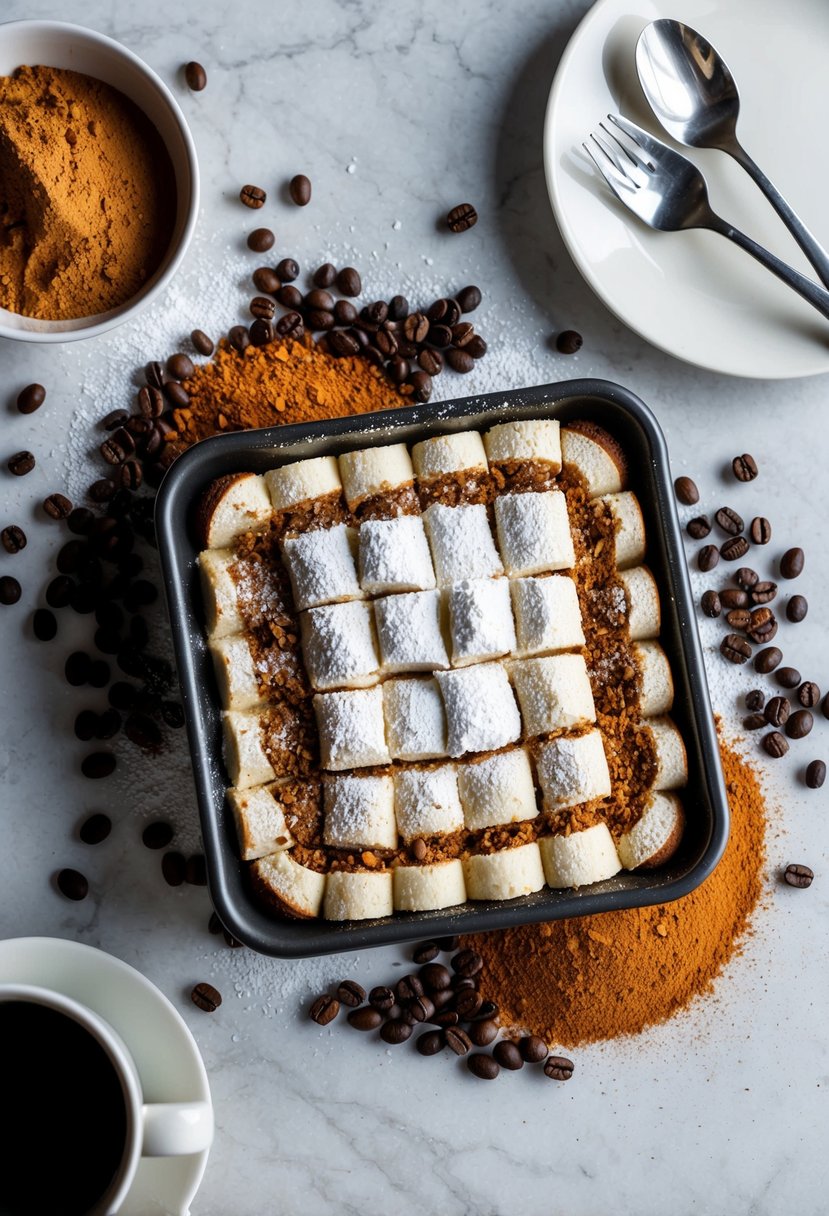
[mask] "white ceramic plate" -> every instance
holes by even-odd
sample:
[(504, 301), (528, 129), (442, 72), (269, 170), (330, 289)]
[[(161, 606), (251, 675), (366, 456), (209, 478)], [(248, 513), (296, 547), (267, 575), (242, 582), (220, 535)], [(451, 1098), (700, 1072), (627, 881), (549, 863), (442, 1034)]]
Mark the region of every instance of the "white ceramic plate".
[[(138, 971), (113, 956), (80, 943), (52, 938), (19, 938), (0, 942), (0, 982), (28, 983), (48, 987), (81, 1001), (108, 1021), (124, 1041), (137, 1065), (146, 1101), (211, 1101), (206, 1072), (194, 1039), (180, 1015), (158, 989)], [(183, 1157), (143, 1159), (119, 1216), (186, 1216), (205, 1171), (208, 1151)]]
[[(649, 230), (610, 194), (580, 146), (608, 112), (621, 112), (670, 143), (643, 98), (636, 74), (633, 50), (642, 28), (657, 17), (676, 17), (699, 31), (726, 58), (742, 97), (738, 133), (744, 145), (822, 243), (829, 247), (829, 160), (823, 153), (825, 116), (829, 111), (829, 74), (825, 65), (829, 40), (829, 2), (819, 0), (643, 0), (634, 7), (626, 0), (598, 0), (575, 32), (561, 60), (548, 103), (544, 136), (545, 170), (550, 197), (565, 243), (585, 279), (610, 309), (648, 341), (682, 359), (717, 372), (768, 379), (803, 376), (829, 371), (829, 322), (724, 237), (708, 232), (664, 233)], [(705, 173), (714, 210), (814, 279), (814, 272), (759, 190), (731, 158), (720, 152), (682, 149)]]

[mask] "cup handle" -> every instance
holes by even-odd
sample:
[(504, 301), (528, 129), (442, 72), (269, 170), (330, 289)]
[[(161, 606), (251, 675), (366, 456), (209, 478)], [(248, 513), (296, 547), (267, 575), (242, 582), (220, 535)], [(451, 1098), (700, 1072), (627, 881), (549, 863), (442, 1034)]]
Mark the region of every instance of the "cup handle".
[(183, 1103), (144, 1104), (142, 1109), (143, 1137), (141, 1156), (146, 1157), (167, 1157), (199, 1153), (209, 1148), (213, 1137), (213, 1110), (209, 1103), (201, 1101)]

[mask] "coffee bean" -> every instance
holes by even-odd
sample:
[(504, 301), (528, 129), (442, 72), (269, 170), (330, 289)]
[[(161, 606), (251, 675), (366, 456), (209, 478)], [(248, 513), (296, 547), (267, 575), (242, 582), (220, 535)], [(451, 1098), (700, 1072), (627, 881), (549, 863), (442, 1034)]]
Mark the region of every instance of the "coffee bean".
[(267, 196), (265, 191), (258, 186), (247, 184), (242, 187), (239, 194), (240, 200), (244, 205), (252, 209), (259, 209), (265, 204)]
[(481, 303), (482, 295), (480, 290), (477, 286), (471, 285), (463, 288), (457, 293), (455, 297), (462, 313), (468, 313), (474, 311)]
[(365, 1002), (366, 998), (366, 993), (364, 988), (353, 980), (345, 980), (340, 983), (337, 990), (337, 996), (341, 1003), (351, 1008), (356, 1008)]
[(104, 478), (98, 480), (91, 485), (88, 492), (93, 502), (100, 503), (108, 501), (112, 498), (116, 491), (116, 487), (114, 481), (108, 478)]
[(47, 609), (37, 609), (33, 615), (33, 632), (37, 640), (46, 642), (51, 640), (57, 635), (57, 621), (52, 612)]
[(457, 953), (452, 959), (450, 965), (455, 974), (464, 978), (470, 978), (476, 976), (483, 968), (483, 959), (479, 952), (466, 948)]
[(398, 1000), (403, 1004), (407, 1004), (416, 999), (424, 995), (424, 987), (419, 977), (415, 975), (408, 975), (401, 978), (397, 983), (395, 989)]
[(409, 378), (408, 382), (412, 389), (411, 395), (413, 400), (419, 403), (423, 403), (428, 402), (432, 394), (432, 378), (425, 372), (421, 370), (413, 373)]
[(430, 962), (420, 968), (419, 977), (425, 988), (430, 994), (449, 989), (451, 984), (451, 971), (441, 964)]
[(419, 352), (417, 359), (419, 365), (422, 369), (431, 376), (439, 375), (442, 370), (443, 366), (443, 358), (439, 351), (427, 348)]
[(696, 517), (688, 522), (686, 529), (688, 533), (693, 539), (698, 540), (703, 539), (710, 534), (712, 526), (708, 517), (703, 515)]
[(412, 957), (414, 962), (420, 964), (425, 964), (429, 963), (441, 952), (437, 942), (429, 940), (419, 944), (414, 948)]
[(789, 746), (784, 736), (777, 731), (773, 731), (763, 737), (762, 744), (767, 754), (773, 758), (780, 758), (788, 752)]
[(778, 695), (770, 699), (768, 703), (765, 707), (764, 716), (767, 723), (776, 727), (784, 726), (789, 717), (791, 709), (790, 705), (786, 697)]
[(89, 741), (96, 736), (99, 717), (94, 711), (87, 709), (82, 711), (75, 717), (74, 728), (75, 736), (82, 741)]
[(756, 478), (758, 474), (757, 464), (750, 454), (746, 453), (740, 456), (735, 456), (732, 461), (732, 469), (735, 477), (738, 481), (747, 482)]
[(342, 295), (353, 298), (358, 297), (361, 293), (362, 287), (361, 278), (357, 270), (352, 267), (346, 267), (337, 272), (336, 281), (338, 289)]
[[(127, 738), (143, 751), (156, 752), (161, 746), (163, 739), (160, 729), (154, 721), (148, 715), (141, 713), (131, 713), (126, 720), (124, 727), (124, 732)], [(136, 658), (138, 665), (142, 665), (143, 661), (138, 656), (130, 656), (129, 662)], [(119, 665), (123, 667), (121, 660), (124, 656), (123, 651), (119, 657)], [(137, 674), (132, 671), (125, 674)]]
[(749, 534), (752, 542), (756, 545), (764, 545), (769, 543), (772, 533), (771, 525), (767, 519), (763, 517), (755, 517), (751, 522), (749, 530)]
[(746, 707), (750, 710), (755, 712), (762, 709), (765, 703), (765, 694), (758, 688), (747, 693), (745, 697)]
[(0, 539), (6, 551), (10, 554), (16, 554), (26, 547), (27, 539), (23, 529), (16, 525), (7, 525), (0, 533)]
[(779, 665), (782, 660), (782, 652), (776, 647), (771, 646), (762, 650), (755, 656), (754, 665), (756, 671), (761, 674), (770, 674)]
[(408, 1003), (406, 1010), (407, 1016), (414, 1022), (420, 1022), (431, 1021), (435, 1013), (435, 1005), (429, 997), (425, 996), (418, 996)]
[(275, 269), (275, 274), (281, 282), (287, 284), (291, 283), (297, 279), (300, 273), (300, 268), (298, 263), (292, 258), (284, 258), (278, 264)]
[(0, 576), (0, 604), (7, 606), (11, 606), (19, 601), (21, 597), (22, 591), (21, 585), (18, 580), (11, 576)]
[(789, 738), (796, 739), (805, 738), (812, 730), (814, 723), (814, 719), (812, 714), (809, 709), (801, 708), (791, 714), (786, 725), (786, 732)]
[(699, 492), (697, 487), (693, 480), (687, 476), (681, 476), (675, 479), (674, 484), (675, 493), (678, 501), (684, 505), (695, 505), (699, 500)]
[(94, 780), (106, 778), (114, 772), (116, 767), (116, 758), (111, 752), (93, 752), (84, 757), (80, 767), (84, 776)]
[(524, 1059), (518, 1046), (515, 1042), (505, 1039), (498, 1042), (493, 1049), (493, 1057), (501, 1067), (511, 1071), (520, 1070), (524, 1064)]
[(297, 312), (292, 310), (283, 315), (276, 324), (276, 332), (281, 337), (297, 340), (303, 336), (304, 332), (304, 323), (301, 315)]
[(240, 325), (235, 325), (228, 331), (228, 339), (232, 347), (241, 355), (250, 344), (250, 338), (248, 332), (247, 327)]
[(134, 491), (141, 487), (143, 476), (142, 467), (136, 459), (130, 459), (123, 463), (118, 470), (117, 480), (120, 487), (130, 491)]
[(87, 683), (91, 664), (90, 656), (80, 650), (69, 655), (65, 663), (64, 674), (68, 683), (75, 687), (79, 687)]
[(112, 437), (101, 444), (99, 450), (101, 455), (108, 464), (114, 465), (120, 465), (128, 454)]
[(202, 91), (206, 87), (207, 81), (207, 76), (204, 67), (196, 61), (190, 61), (185, 66), (184, 70), (186, 82), (191, 91)]
[(485, 1079), (489, 1080), (497, 1078), (500, 1071), (500, 1067), (496, 1060), (490, 1055), (483, 1053), (472, 1053), (467, 1058), (467, 1066), (470, 1072), (480, 1079)]
[(807, 766), (805, 778), (806, 785), (810, 788), (815, 789), (821, 788), (824, 783), (826, 775), (826, 764), (821, 760), (814, 760)]
[(736, 572), (734, 579), (738, 587), (747, 593), (757, 586), (759, 581), (759, 576), (753, 569), (746, 567), (740, 567)]
[(465, 1056), (470, 1050), (472, 1045), (472, 1041), (469, 1035), (462, 1029), (458, 1027), (450, 1027), (445, 1030), (444, 1039), (446, 1044), (457, 1056)]
[(173, 839), (174, 831), (171, 825), (164, 821), (155, 821), (144, 828), (142, 835), (142, 842), (148, 849), (155, 850), (166, 848)]
[(484, 999), (477, 1015), (477, 1019), (491, 1019), (497, 1022), (499, 1021), (499, 1008), (496, 1003), (488, 999)]
[(783, 876), (785, 882), (789, 885), (798, 888), (804, 889), (810, 886), (814, 878), (814, 873), (809, 867), (802, 864), (792, 863), (786, 866)]
[(455, 1003), (455, 1008), (461, 1020), (470, 1021), (476, 1017), (483, 1003), (481, 996), (473, 988), (469, 988), (458, 993)]
[(749, 547), (748, 542), (744, 536), (736, 536), (723, 543), (720, 547), (720, 554), (724, 560), (729, 561), (739, 560), (745, 556)]
[(484, 1019), (479, 1021), (474, 1021), (470, 1024), (469, 1035), (473, 1043), (478, 1046), (486, 1046), (492, 1042), (497, 1036), (498, 1032), (498, 1025), (496, 1021), (492, 1019)]
[(251, 344), (257, 347), (265, 346), (272, 341), (274, 336), (274, 327), (270, 321), (261, 318), (254, 321), (250, 328), (249, 332)]
[(725, 636), (720, 646), (720, 652), (729, 661), (736, 664), (743, 664), (751, 657), (752, 651), (751, 645), (744, 638), (732, 633)]
[[(334, 306), (334, 317), (336, 324), (343, 326), (353, 326), (358, 319), (358, 313), (354, 305), (348, 300), (337, 300)], [(359, 344), (359, 340), (355, 334), (348, 335), (354, 343), (357, 348)]]
[(801, 677), (799, 671), (792, 667), (782, 667), (778, 670), (775, 679), (780, 686), (789, 689), (797, 688), (801, 682)]
[(163, 387), (165, 379), (164, 369), (161, 363), (157, 361), (150, 361), (145, 367), (145, 378), (148, 385), (155, 388), (160, 389)]
[(464, 349), (475, 335), (474, 327), (468, 322), (461, 322), (452, 326), (452, 340), (453, 346)]
[(385, 986), (377, 986), (372, 988), (368, 996), (369, 1004), (373, 1007), (383, 1011), (389, 1010), (395, 1003), (395, 996), (393, 990)]
[(710, 572), (718, 564), (720, 555), (718, 547), (712, 544), (703, 547), (698, 554), (697, 560), (698, 568), (703, 572)]
[(383, 1022), (383, 1015), (376, 1009), (370, 1006), (365, 1006), (357, 1009), (353, 1009), (348, 1013), (347, 1020), (352, 1027), (360, 1031), (367, 1032), (377, 1029)]
[(820, 699), (820, 690), (818, 685), (812, 681), (804, 681), (797, 690), (797, 698), (801, 705), (807, 708), (814, 708)]
[(779, 564), (781, 576), (787, 579), (793, 579), (798, 577), (802, 572), (804, 565), (804, 552), (802, 548), (794, 547), (786, 551), (781, 558)]
[(67, 526), (74, 535), (87, 536), (96, 520), (94, 513), (87, 508), (81, 507), (75, 507), (67, 519)]
[(17, 408), (21, 414), (28, 415), (34, 413), (44, 403), (46, 396), (46, 390), (41, 384), (33, 383), (27, 386), (18, 394), (16, 402)]
[(417, 838), (412, 842), (411, 849), (411, 854), (416, 861), (422, 861), (426, 856), (428, 849), (425, 841), (421, 838)]
[(786, 615), (788, 620), (794, 623), (798, 623), (805, 619), (808, 611), (808, 603), (805, 597), (801, 595), (795, 595), (790, 598), (786, 607)]
[(250, 301), (249, 308), (252, 316), (266, 320), (272, 320), (275, 314), (275, 301), (265, 296), (257, 296)]
[(567, 1058), (559, 1056), (549, 1055), (545, 1061), (544, 1066), (544, 1072), (547, 1077), (559, 1081), (567, 1081), (572, 1077), (574, 1070), (574, 1063)]
[[(109, 708), (99, 715), (97, 715), (97, 720), (95, 725), (94, 736), (97, 740), (106, 741), (112, 739), (117, 734), (121, 727), (121, 717), (118, 711), (113, 708)], [(91, 678), (89, 683), (92, 684)]]
[(247, 247), (254, 252), (261, 253), (266, 252), (272, 248), (275, 242), (275, 237), (273, 231), (265, 227), (252, 230), (247, 237)]
[(166, 883), (174, 888), (180, 886), (185, 882), (186, 872), (186, 862), (183, 854), (177, 851), (169, 851), (162, 856), (161, 867), (162, 875)]
[(72, 901), (81, 901), (87, 896), (89, 888), (88, 881), (82, 873), (72, 868), (64, 868), (57, 873), (56, 880), (59, 892)]
[(185, 872), (185, 880), (187, 884), (198, 886), (207, 886), (207, 876), (206, 861), (203, 854), (193, 854), (186, 859)]
[(473, 227), (477, 222), (478, 216), (475, 208), (470, 203), (463, 203), (452, 208), (448, 213), (446, 222), (450, 230), (454, 233), (461, 233)]
[(289, 192), (291, 200), (298, 206), (304, 207), (310, 202), (312, 194), (312, 185), (310, 180), (305, 174), (297, 174), (290, 180), (289, 187)]
[(422, 312), (416, 312), (408, 315), (403, 324), (403, 331), (407, 340), (414, 343), (420, 343), (426, 340), (429, 330), (429, 321)]
[(721, 591), (719, 596), (721, 605), (725, 609), (741, 609), (747, 607), (749, 600), (748, 594), (743, 590), (736, 588), (726, 588)]
[(170, 356), (167, 361), (167, 370), (173, 378), (180, 381), (188, 379), (193, 376), (195, 369), (193, 362), (187, 354), (179, 352)]
[(473, 359), (477, 360), (483, 357), (487, 352), (487, 343), (479, 334), (475, 334), (465, 346), (465, 350)]
[(351, 357), (358, 353), (360, 348), (358, 342), (352, 335), (345, 331), (338, 330), (331, 333), (328, 338), (328, 346), (331, 353), (338, 357)]
[(460, 374), (467, 374), (473, 370), (475, 361), (471, 355), (465, 350), (453, 347), (446, 351), (445, 359), (449, 367), (456, 372)]
[(749, 610), (745, 608), (733, 608), (726, 615), (726, 621), (733, 629), (746, 630), (751, 622), (751, 614)]
[(95, 845), (101, 843), (109, 836), (112, 826), (111, 819), (104, 813), (95, 813), (86, 819), (79, 829), (79, 837), (82, 842), (89, 845)]
[(742, 723), (744, 729), (748, 731), (752, 731), (760, 729), (767, 725), (765, 717), (760, 713), (754, 713), (743, 718)]
[(214, 986), (206, 982), (200, 982), (191, 990), (191, 999), (198, 1008), (205, 1012), (211, 1013), (216, 1011), (222, 1003), (222, 996)]
[(434, 1030), (420, 1035), (415, 1044), (417, 1052), (424, 1056), (430, 1056), (438, 1054), (445, 1047), (444, 1033), (440, 1030)]
[(750, 623), (746, 628), (749, 637), (759, 645), (772, 640), (777, 632), (777, 623), (773, 613), (768, 607), (760, 607), (752, 610), (750, 614)]
[(34, 455), (30, 452), (25, 450), (16, 453), (9, 458), (7, 462), (7, 466), (10, 472), (15, 476), (23, 476), (29, 473), (35, 466), (36, 461)]
[[(436, 1004), (437, 1011), (430, 1020), (432, 1024), (438, 1025), (444, 1029), (455, 1026), (459, 1023), (460, 1019), (456, 1011), (452, 1009), (441, 1008)], [(435, 994), (440, 997), (448, 997), (448, 1001), (452, 999), (452, 993)]]
[(539, 1036), (533, 1035), (528, 1035), (521, 1038), (518, 1043), (519, 1050), (524, 1060), (528, 1063), (539, 1063), (546, 1059), (548, 1055), (548, 1048), (546, 1043)]
[(282, 283), (277, 273), (272, 269), (268, 267), (259, 267), (253, 273), (252, 278), (254, 285), (259, 292), (275, 296), (280, 290)]
[(458, 975), (454, 975), (451, 984), (453, 991), (459, 994), (467, 990), (477, 991), (478, 983), (478, 978), (474, 977), (466, 977)]
[(407, 1041), (412, 1033), (412, 1024), (400, 1018), (387, 1020), (381, 1027), (380, 1032), (380, 1038), (389, 1045), (398, 1045)]
[(445, 952), (451, 952), (457, 950), (459, 942), (459, 936), (448, 936), (446, 937), (438, 938), (437, 943), (441, 950)]
[(340, 1007), (339, 1001), (331, 995), (326, 993), (316, 998), (309, 1009), (309, 1018), (321, 1026), (327, 1025), (336, 1018)]
[(735, 511), (728, 507), (723, 507), (718, 510), (715, 515), (716, 522), (721, 529), (723, 531), (730, 536), (736, 536), (744, 530), (744, 522), (741, 516)]

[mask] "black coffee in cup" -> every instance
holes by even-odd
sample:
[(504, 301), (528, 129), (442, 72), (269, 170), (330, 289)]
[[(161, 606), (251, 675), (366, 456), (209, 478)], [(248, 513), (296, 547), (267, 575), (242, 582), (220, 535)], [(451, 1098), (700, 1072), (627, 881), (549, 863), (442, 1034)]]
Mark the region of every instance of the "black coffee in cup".
[(34, 1002), (18, 999), (0, 1003), (0, 1216), (84, 1216), (105, 1195), (121, 1165), (127, 1142), (127, 1108), (119, 1075), (105, 1050), (90, 1032), (67, 1015)]

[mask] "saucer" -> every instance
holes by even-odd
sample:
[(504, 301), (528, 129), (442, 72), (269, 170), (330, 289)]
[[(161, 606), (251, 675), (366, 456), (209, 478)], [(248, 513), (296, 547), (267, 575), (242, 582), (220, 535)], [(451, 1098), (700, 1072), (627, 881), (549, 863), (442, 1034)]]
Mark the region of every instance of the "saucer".
[[(84, 944), (56, 938), (34, 937), (0, 941), (0, 981), (32, 984), (47, 987), (80, 1001), (108, 1021), (126, 1044), (137, 1066), (146, 1102), (211, 1101), (206, 1070), (190, 1030), (168, 999), (141, 973), (115, 957)], [(204, 1173), (208, 1156), (208, 1151), (187, 1156), (142, 1159), (119, 1216), (186, 1216)]]
[[(634, 55), (638, 35), (652, 19), (678, 16), (712, 43), (732, 70), (742, 98), (738, 130), (742, 143), (820, 241), (829, 247), (829, 228), (824, 203), (829, 185), (829, 163), (821, 153), (822, 117), (829, 104), (825, 49), (829, 41), (829, 4), (824, 0), (715, 0), (642, 0), (632, 8), (628, 0), (598, 0), (574, 33), (558, 67), (547, 109), (544, 133), (544, 164), (549, 194), (565, 244), (586, 281), (609, 308), (642, 337), (674, 356), (715, 372), (766, 379), (804, 376), (829, 371), (829, 325), (814, 309), (741, 250), (715, 233), (700, 231), (669, 233), (650, 230), (613, 197), (580, 146), (608, 113), (621, 113), (671, 144), (647, 104), (638, 83)], [(759, 189), (730, 157), (716, 150), (680, 149), (704, 172), (715, 211), (814, 280), (815, 273)]]

